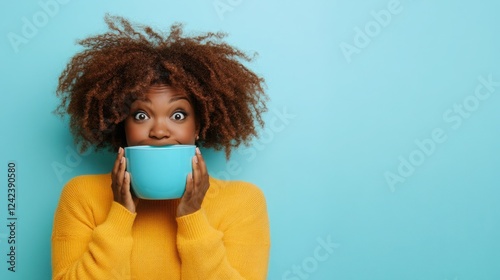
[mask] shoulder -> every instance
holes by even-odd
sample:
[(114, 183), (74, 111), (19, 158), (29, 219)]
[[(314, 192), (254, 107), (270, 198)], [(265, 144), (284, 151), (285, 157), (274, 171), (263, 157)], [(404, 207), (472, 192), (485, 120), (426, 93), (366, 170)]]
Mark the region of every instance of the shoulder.
[(210, 187), (205, 197), (204, 203), (209, 210), (228, 214), (235, 218), (241, 218), (254, 215), (265, 215), (267, 212), (267, 206), (265, 197), (263, 191), (258, 187), (250, 182), (240, 181), (228, 181), (210, 178)]
[(104, 196), (102, 195), (108, 192), (111, 192), (111, 178), (109, 173), (107, 174), (102, 174), (80, 175), (73, 178), (66, 183), (62, 190), (61, 197), (72, 197), (76, 196), (81, 199), (87, 197)]
[(204, 207), (208, 214), (210, 219), (213, 219), (214, 223), (218, 225), (217, 228), (225, 232), (230, 229), (243, 228), (268, 228), (268, 223), (267, 205), (263, 191), (258, 187), (250, 182), (240, 181), (227, 181), (211, 178), (209, 190), (206, 195), (203, 203)]
[(207, 197), (214, 197), (221, 196), (229, 199), (241, 201), (254, 201), (258, 203), (265, 203), (265, 197), (263, 191), (258, 187), (252, 183), (244, 181), (230, 181), (222, 180), (210, 177), (210, 187), (207, 193)]
[[(95, 226), (102, 223), (106, 219), (112, 204), (112, 200), (111, 179), (110, 174), (98, 174), (94, 175), (83, 175), (77, 176), (68, 181), (62, 189), (55, 215), (55, 227), (63, 227), (57, 230), (61, 235), (70, 234), (68, 235), (76, 234), (73, 230), (77, 230), (78, 225), (84, 225), (89, 228), (95, 228)], [(71, 226), (77, 226), (72, 230)], [(63, 232), (66, 228), (66, 233)]]

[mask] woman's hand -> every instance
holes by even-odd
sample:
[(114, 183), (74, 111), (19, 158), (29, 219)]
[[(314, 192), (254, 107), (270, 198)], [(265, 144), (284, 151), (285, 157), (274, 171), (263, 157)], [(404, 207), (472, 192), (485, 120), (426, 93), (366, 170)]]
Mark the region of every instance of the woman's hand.
[(124, 156), (124, 149), (120, 147), (114, 165), (111, 175), (112, 179), (112, 186), (114, 201), (121, 204), (131, 212), (134, 213), (136, 212), (136, 206), (133, 199), (132, 195), (130, 191), (130, 174), (126, 170), (126, 160)]
[(193, 213), (199, 210), (209, 186), (209, 177), (205, 162), (198, 147), (196, 149), (196, 154), (192, 160), (192, 168), (193, 172), (189, 174), (187, 179), (185, 192), (181, 199), (180, 203), (177, 209), (177, 217), (179, 217)]

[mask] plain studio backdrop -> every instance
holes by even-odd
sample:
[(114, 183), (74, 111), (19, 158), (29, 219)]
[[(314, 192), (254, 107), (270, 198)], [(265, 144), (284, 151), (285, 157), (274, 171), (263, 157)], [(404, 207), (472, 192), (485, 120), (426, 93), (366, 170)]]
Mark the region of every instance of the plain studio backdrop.
[[(248, 53), (258, 52), (255, 62), (248, 65), (266, 79), (270, 100), (265, 118), (267, 125), (249, 147), (241, 147), (226, 163), (222, 152), (203, 150), (212, 176), (223, 179), (248, 180), (259, 186), (266, 195), (271, 225), (272, 244), (268, 279), (413, 280), (500, 280), (500, 191), (498, 178), (500, 163), (500, 51), (498, 1), (432, 1), (428, 0), (322, 1), (207, 0), (185, 1), (144, 0), (130, 1), (25, 0), (0, 3), (0, 80), (1, 99), (0, 179), (0, 279), (50, 279), (50, 236), (53, 215), (62, 188), (69, 179), (80, 174), (110, 172), (113, 155), (109, 153), (77, 153), (66, 122), (51, 113), (58, 103), (55, 94), (58, 77), (71, 56), (80, 50), (76, 40), (105, 31), (104, 17), (106, 13), (123, 16), (135, 22), (166, 29), (174, 22), (184, 23), (186, 32), (221, 31), (228, 33), (227, 40)], [(8, 175), (16, 175), (15, 185), (8, 186)], [(15, 187), (15, 199), (7, 193)]]

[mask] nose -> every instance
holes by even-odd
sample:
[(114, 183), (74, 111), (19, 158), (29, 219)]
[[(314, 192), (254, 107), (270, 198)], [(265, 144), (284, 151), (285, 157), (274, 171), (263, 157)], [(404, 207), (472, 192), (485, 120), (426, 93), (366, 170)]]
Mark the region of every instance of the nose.
[(168, 128), (168, 126), (165, 120), (164, 120), (159, 119), (155, 120), (149, 132), (149, 136), (150, 138), (159, 139), (169, 138), (170, 136), (170, 132)]

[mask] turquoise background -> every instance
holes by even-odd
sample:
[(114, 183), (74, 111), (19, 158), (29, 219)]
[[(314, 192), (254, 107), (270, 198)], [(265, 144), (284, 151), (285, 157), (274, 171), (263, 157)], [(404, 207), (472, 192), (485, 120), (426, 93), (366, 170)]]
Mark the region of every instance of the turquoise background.
[[(259, 56), (251, 67), (266, 78), (271, 99), (266, 117), (268, 125), (252, 146), (235, 152), (227, 164), (222, 153), (204, 150), (212, 175), (224, 179), (243, 179), (257, 184), (266, 195), (271, 223), (272, 245), (268, 279), (356, 279), (460, 280), (500, 279), (500, 191), (498, 178), (500, 163), (500, 85), (499, 2), (491, 0), (475, 1), (386, 0), (366, 1), (300, 1), (228, 0), (167, 1), (163, 0), (117, 1), (40, 0), (40, 3), (57, 3), (58, 10), (49, 15), (37, 1), (3, 1), (0, 5), (0, 88), (1, 92), (0, 185), (0, 279), (50, 279), (50, 235), (53, 213), (65, 182), (79, 174), (109, 172), (112, 155), (106, 153), (77, 155), (66, 123), (50, 113), (58, 103), (54, 93), (58, 77), (70, 57), (79, 50), (75, 40), (106, 30), (103, 17), (106, 12), (127, 17), (136, 22), (167, 28), (173, 22), (185, 22), (187, 31), (223, 31), (229, 33), (228, 41), (248, 52), (257, 51)], [(17, 163), (17, 260), (15, 273), (7, 271), (7, 163), (12, 160)], [(26, 20), (41, 25), (20, 45), (13, 45), (8, 37), (14, 33), (21, 36)], [(491, 80), (488, 88), (480, 77)], [(56, 173), (53, 166), (66, 168)]]

